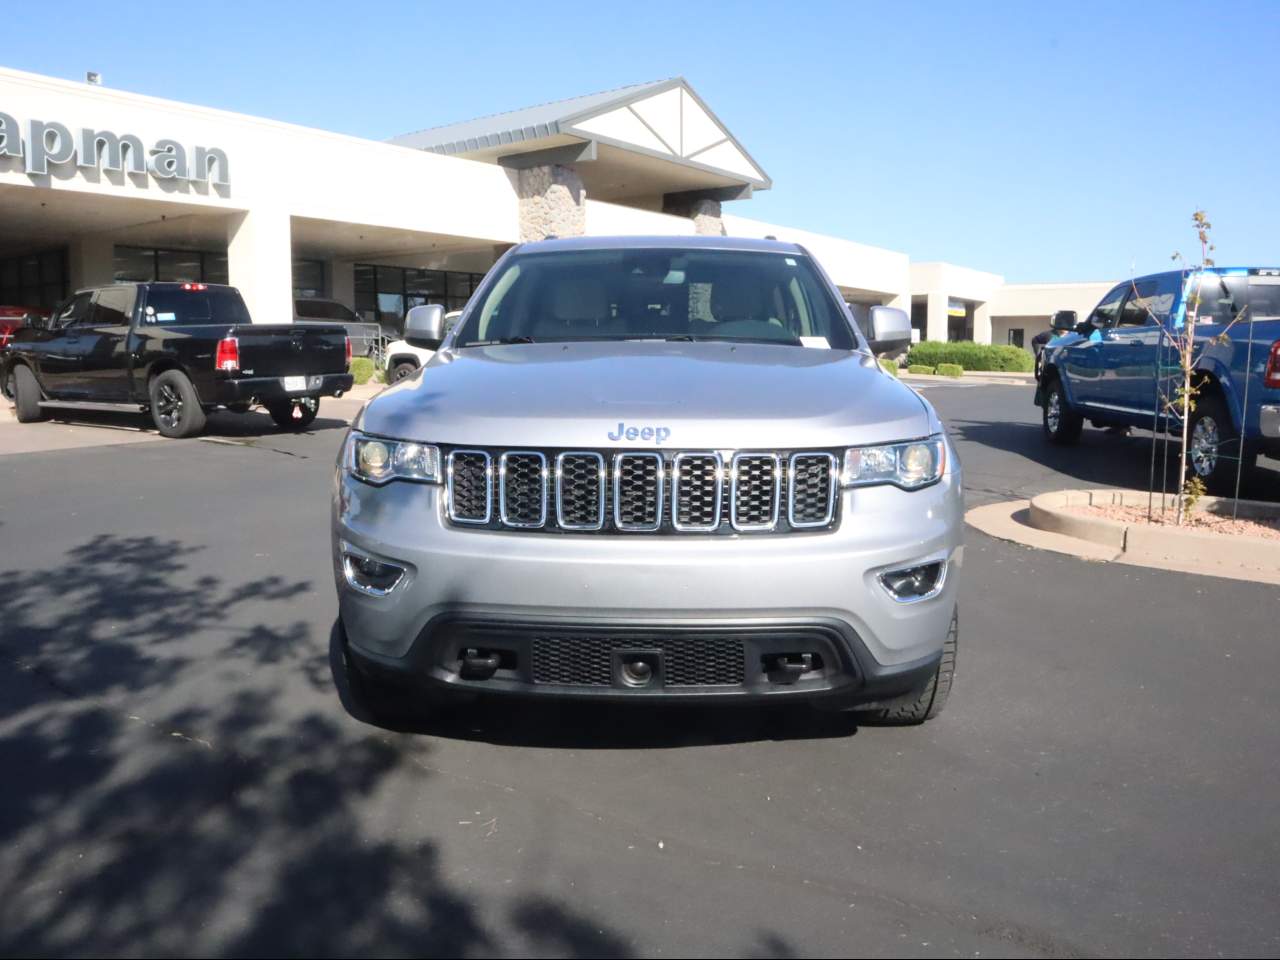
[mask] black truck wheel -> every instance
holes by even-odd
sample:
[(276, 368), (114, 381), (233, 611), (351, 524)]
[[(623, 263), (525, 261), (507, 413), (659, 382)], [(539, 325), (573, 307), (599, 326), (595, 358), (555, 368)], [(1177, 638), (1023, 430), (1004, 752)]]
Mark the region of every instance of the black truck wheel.
[[(1198, 476), (1210, 493), (1225, 496), (1232, 495), (1235, 489), (1239, 449), (1239, 437), (1225, 404), (1219, 397), (1210, 395), (1197, 399), (1188, 426), (1188, 443), (1187, 456), (1188, 476)], [(1252, 459), (1247, 448), (1245, 462), (1241, 467), (1242, 473), (1247, 476)]]
[(21, 423), (35, 422), (48, 418), (45, 410), (40, 406), (41, 392), (35, 377), (31, 370), (23, 364), (19, 364), (12, 370), (12, 390), (17, 420)]
[(297, 430), (304, 429), (312, 423), (318, 414), (319, 397), (303, 397), (295, 400), (274, 401), (266, 405), (268, 412), (280, 429)]
[(194, 387), (188, 377), (180, 370), (166, 370), (151, 380), (149, 390), (151, 415), (158, 431), (165, 437), (178, 439), (198, 435), (205, 427), (206, 417)]
[(1043, 427), (1045, 435), (1051, 443), (1058, 445), (1073, 445), (1079, 440), (1083, 427), (1083, 418), (1072, 410), (1066, 398), (1060, 379), (1054, 374), (1044, 386)]
[(393, 384), (413, 374), (417, 369), (417, 365), (407, 361), (402, 361), (395, 364), (392, 370), (390, 380)]

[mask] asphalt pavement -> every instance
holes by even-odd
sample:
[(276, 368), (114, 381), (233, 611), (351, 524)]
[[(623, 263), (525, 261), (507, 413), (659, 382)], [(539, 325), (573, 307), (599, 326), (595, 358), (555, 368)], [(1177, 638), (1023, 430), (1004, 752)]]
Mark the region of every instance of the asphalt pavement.
[[(323, 413), (306, 435), (279, 435), (265, 415), (215, 416), (210, 439), (92, 446), (0, 458), (0, 955), (192, 955), (927, 956), (1239, 956), (1280, 954), (1280, 813), (1278, 588), (1083, 561), (967, 535), (957, 680), (946, 714), (922, 728), (876, 728), (798, 708), (729, 710), (482, 704), (403, 732), (372, 727), (351, 716), (336, 664), (327, 500), (343, 423)], [(1042, 443), (1029, 386), (924, 385), (956, 436), (973, 504), (1074, 485), (1146, 483), (1150, 442), (1089, 431), (1073, 451)], [(1280, 472), (1269, 470), (1254, 494), (1280, 492)]]

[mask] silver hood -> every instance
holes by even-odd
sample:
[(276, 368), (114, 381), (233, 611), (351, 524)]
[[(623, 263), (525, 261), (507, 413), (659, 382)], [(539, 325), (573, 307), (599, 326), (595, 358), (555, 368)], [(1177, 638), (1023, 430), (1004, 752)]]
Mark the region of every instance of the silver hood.
[(417, 374), (385, 390), (368, 403), (356, 425), (368, 433), (423, 442), (499, 447), (727, 449), (833, 447), (917, 438), (940, 429), (928, 405), (910, 388), (883, 373), (865, 354), (781, 345), (715, 342), (614, 341), (499, 345), (440, 352)]

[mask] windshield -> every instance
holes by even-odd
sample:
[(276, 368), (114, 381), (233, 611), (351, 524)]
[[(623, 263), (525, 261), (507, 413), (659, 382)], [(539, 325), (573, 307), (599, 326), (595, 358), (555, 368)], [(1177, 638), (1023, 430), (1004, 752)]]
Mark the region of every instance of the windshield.
[(560, 251), (517, 255), (506, 262), (468, 318), (454, 343), (458, 348), (496, 343), (647, 339), (710, 340), (801, 345), (850, 350), (858, 346), (846, 313), (805, 255), (785, 253), (674, 249)]

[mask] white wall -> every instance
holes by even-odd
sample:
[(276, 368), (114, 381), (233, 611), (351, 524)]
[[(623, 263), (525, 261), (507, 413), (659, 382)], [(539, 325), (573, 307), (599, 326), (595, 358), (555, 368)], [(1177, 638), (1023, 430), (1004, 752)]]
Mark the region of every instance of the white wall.
[(692, 235), (696, 232), (692, 219), (595, 200), (588, 197), (585, 202), (585, 233), (589, 236), (623, 236), (646, 235), (677, 236)]
[[(147, 148), (164, 137), (178, 141), (191, 153), (196, 145), (226, 151), (230, 183), (226, 188), (79, 169), (73, 162), (50, 167), (49, 175), (27, 175), (23, 160), (0, 157), (0, 184), (132, 198), (141, 202), (139, 220), (158, 217), (170, 201), (228, 212), (249, 211), (265, 223), (293, 216), (460, 236), (499, 244), (517, 241), (517, 199), (508, 171), (496, 166), (237, 114), (0, 68), (0, 109), (24, 125), (30, 120), (63, 123), (76, 135), (81, 127), (137, 135)], [(278, 320), (291, 295), (291, 276), (254, 268), (231, 252), (231, 283), (244, 287), (254, 319)], [(236, 222), (237, 233), (248, 228)]]
[(723, 220), (727, 235), (756, 238), (772, 236), (781, 241), (801, 244), (819, 261), (833, 281), (842, 288), (879, 294), (886, 303), (909, 310), (910, 290), (909, 259), (906, 254), (858, 243), (840, 238), (756, 220), (731, 214), (723, 214)]

